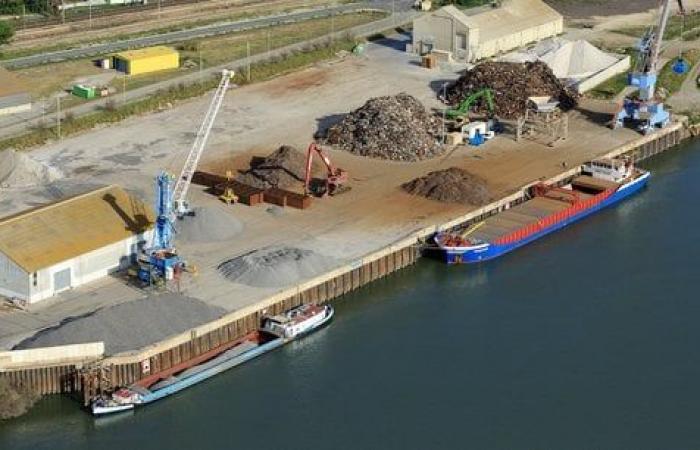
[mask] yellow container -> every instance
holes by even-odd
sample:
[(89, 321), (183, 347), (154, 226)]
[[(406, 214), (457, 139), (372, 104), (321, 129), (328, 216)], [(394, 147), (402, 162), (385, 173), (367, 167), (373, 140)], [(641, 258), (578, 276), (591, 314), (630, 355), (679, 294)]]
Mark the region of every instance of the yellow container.
[(123, 52), (119, 53), (114, 56), (114, 68), (127, 74), (132, 75), (136, 75), (170, 69), (174, 69), (179, 67), (179, 53), (175, 50), (171, 48), (163, 46), (153, 47)]

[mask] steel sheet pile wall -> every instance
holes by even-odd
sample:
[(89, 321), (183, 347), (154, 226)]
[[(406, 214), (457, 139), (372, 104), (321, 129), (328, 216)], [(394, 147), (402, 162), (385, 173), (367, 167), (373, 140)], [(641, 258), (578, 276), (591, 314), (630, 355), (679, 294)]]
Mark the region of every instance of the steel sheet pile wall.
[(0, 378), (8, 379), (12, 383), (16, 385), (28, 386), (33, 391), (41, 395), (63, 393), (72, 393), (80, 391), (79, 377), (77, 375), (76, 366), (72, 365), (67, 365), (16, 370), (4, 372), (0, 372)]

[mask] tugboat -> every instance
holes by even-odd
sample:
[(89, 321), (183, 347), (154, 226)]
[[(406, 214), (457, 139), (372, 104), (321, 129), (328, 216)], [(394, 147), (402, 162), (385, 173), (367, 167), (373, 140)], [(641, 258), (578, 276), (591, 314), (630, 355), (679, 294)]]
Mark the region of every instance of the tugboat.
[(108, 395), (94, 399), (91, 405), (91, 414), (98, 416), (132, 410), (137, 406), (144, 405), (173, 394), (203, 381), (215, 375), (309, 334), (329, 323), (333, 317), (334, 311), (330, 305), (302, 305), (280, 314), (263, 318), (260, 329), (250, 334), (240, 341), (223, 349), (219, 353), (205, 361), (198, 361), (190, 366), (181, 368), (175, 373), (165, 373), (147, 386), (136, 384), (121, 388)]
[(493, 259), (577, 221), (606, 207), (613, 205), (638, 192), (647, 185), (650, 172), (636, 168), (630, 159), (624, 158), (594, 160), (584, 165), (581, 175), (576, 177), (567, 185), (560, 187), (549, 186), (541, 184), (534, 187), (534, 195), (531, 199), (498, 214), (490, 217), (462, 232), (457, 231), (437, 233), (433, 239), (444, 261), (449, 264), (466, 263), (474, 263)]

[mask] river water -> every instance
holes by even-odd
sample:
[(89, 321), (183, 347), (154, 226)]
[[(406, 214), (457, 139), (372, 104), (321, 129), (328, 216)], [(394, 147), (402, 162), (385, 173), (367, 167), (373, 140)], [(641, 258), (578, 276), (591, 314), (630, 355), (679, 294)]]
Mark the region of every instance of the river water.
[(170, 398), (129, 414), (96, 420), (78, 408), (74, 401), (59, 397), (43, 400), (26, 417), (0, 425), (0, 449), (309, 449), (422, 449), (445, 448), (505, 449), (665, 449), (700, 448), (700, 353), (700, 298), (698, 294), (700, 246), (700, 141), (644, 164), (654, 172), (650, 187), (638, 196), (502, 258), (479, 266), (446, 267), (430, 259), (336, 301), (337, 319), (324, 330)]

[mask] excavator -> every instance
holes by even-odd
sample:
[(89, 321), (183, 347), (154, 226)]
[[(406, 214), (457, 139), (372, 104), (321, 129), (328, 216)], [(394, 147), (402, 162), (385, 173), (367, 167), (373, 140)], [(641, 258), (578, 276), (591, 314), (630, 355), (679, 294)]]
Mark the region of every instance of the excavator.
[[(348, 191), (349, 187), (345, 186), (348, 180), (348, 172), (342, 169), (334, 167), (325, 151), (313, 141), (309, 146), (307, 150), (305, 177), (305, 195), (332, 196), (340, 194)], [(312, 187), (312, 170), (314, 154), (317, 154), (323, 162), (327, 170), (325, 184), (321, 189)]]
[(483, 97), (488, 108), (489, 112), (489, 119), (493, 118), (495, 114), (495, 110), (493, 92), (490, 88), (484, 88), (471, 94), (460, 103), (456, 109), (447, 109), (446, 114), (447, 118), (453, 120), (466, 117), (469, 113), (472, 107), (477, 101)]

